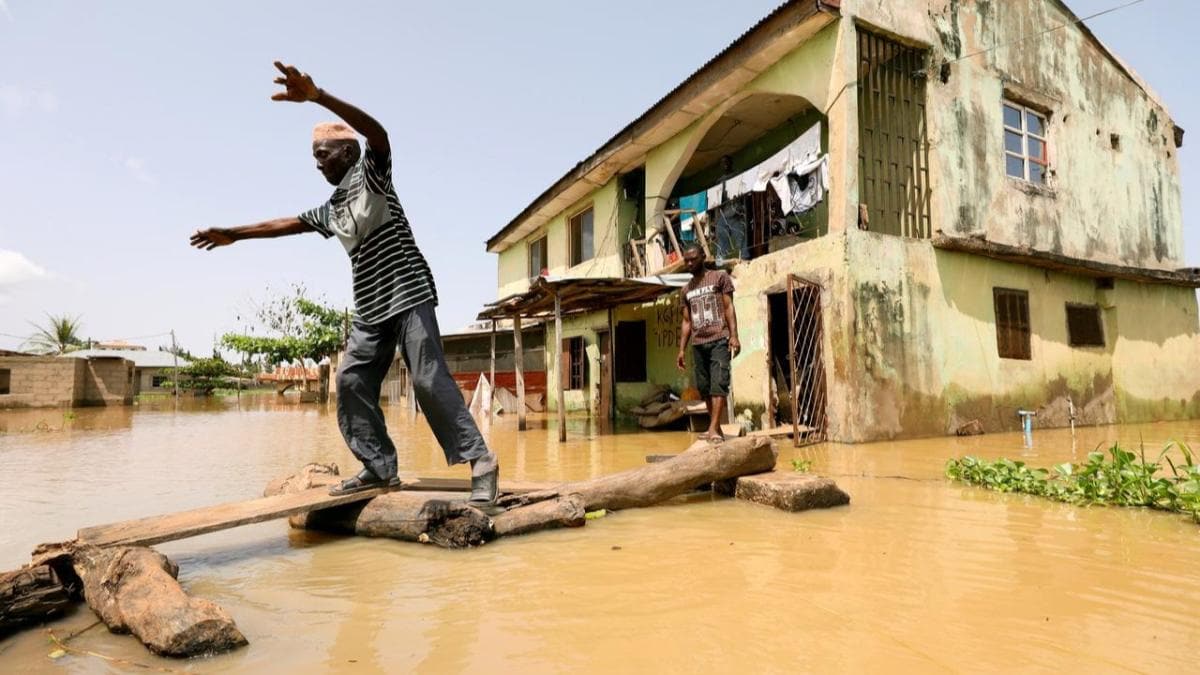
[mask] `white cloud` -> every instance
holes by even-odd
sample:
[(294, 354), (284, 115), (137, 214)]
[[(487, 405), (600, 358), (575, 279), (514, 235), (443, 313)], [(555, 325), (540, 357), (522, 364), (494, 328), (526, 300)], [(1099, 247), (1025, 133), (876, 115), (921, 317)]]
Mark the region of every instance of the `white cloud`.
[(22, 254), (15, 251), (0, 249), (0, 305), (6, 302), (11, 298), (7, 292), (9, 288), (23, 283), (50, 278), (50, 274), (46, 270), (30, 260)]
[(6, 0), (0, 0), (0, 12), (7, 17), (10, 22), (14, 20), (12, 15), (8, 8)]
[(13, 85), (0, 85), (0, 109), (10, 118), (15, 118), (23, 115), (28, 111), (33, 111), (48, 114), (57, 112), (59, 105), (58, 97), (51, 91), (44, 89), (30, 88)]
[(148, 171), (145, 159), (141, 157), (131, 156), (118, 156), (113, 159), (122, 166), (139, 181), (148, 184), (157, 184), (157, 179), (153, 174)]

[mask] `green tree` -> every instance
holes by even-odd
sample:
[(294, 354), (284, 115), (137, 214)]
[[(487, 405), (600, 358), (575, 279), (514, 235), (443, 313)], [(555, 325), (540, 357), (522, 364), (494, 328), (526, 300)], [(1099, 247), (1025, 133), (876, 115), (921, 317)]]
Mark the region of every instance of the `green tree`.
[(337, 353), (344, 343), (348, 325), (348, 313), (309, 299), (303, 285), (296, 285), (289, 294), (273, 296), (255, 310), (258, 327), (265, 334), (257, 334), (252, 330), (245, 333), (228, 333), (221, 337), (221, 345), (271, 364), (306, 359), (317, 361)]
[(83, 347), (83, 341), (80, 336), (82, 325), (79, 317), (72, 317), (65, 315), (56, 316), (47, 314), (47, 322), (43, 325), (30, 322), (36, 332), (24, 343), (35, 352), (50, 355), (58, 355), (79, 349)]
[[(178, 369), (178, 383), (180, 388), (209, 394), (216, 388), (233, 384), (231, 379), (242, 375), (236, 367), (219, 358), (202, 358), (191, 362), (188, 366)], [(167, 382), (162, 385), (167, 388), (173, 386), (174, 382)]]

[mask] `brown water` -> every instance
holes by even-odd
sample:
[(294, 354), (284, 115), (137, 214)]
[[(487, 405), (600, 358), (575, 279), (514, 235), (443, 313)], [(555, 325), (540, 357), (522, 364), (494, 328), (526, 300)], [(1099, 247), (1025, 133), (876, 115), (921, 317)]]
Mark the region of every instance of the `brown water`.
[[(459, 672), (484, 668), (530, 671), (980, 671), (1193, 672), (1200, 647), (1200, 527), (1175, 515), (1128, 509), (1079, 508), (951, 484), (941, 477), (945, 458), (967, 454), (1019, 457), (1040, 465), (1079, 458), (1098, 443), (1144, 441), (1149, 449), (1176, 438), (1200, 447), (1200, 423), (1080, 429), (1074, 448), (1068, 431), (1036, 431), (1032, 450), (1016, 434), (781, 451), (781, 464), (806, 457), (853, 496), (847, 508), (797, 514), (706, 496), (610, 516), (581, 528), (500, 541), (472, 551), (449, 551), (407, 543), (290, 531), (277, 521), (161, 546), (180, 565), (185, 586), (229, 610), (252, 644), (229, 655), (181, 662), (154, 658), (131, 637), (110, 635), (84, 607), (51, 626), (60, 635), (83, 630), (69, 645), (137, 663), (197, 672)], [(263, 397), (192, 404), (177, 412), (169, 403), (116, 410), (0, 412), (0, 463), (6, 475), (0, 497), (0, 570), (18, 567), (38, 542), (69, 538), (82, 526), (256, 496), (268, 479), (312, 461), (336, 461), (346, 469), (357, 468), (337, 435), (332, 410)], [(646, 453), (679, 451), (689, 440), (684, 433), (597, 436), (583, 420), (570, 424), (570, 441), (560, 445), (544, 421), (518, 435), (513, 421), (499, 419), (485, 430), (509, 478), (548, 480), (584, 478), (640, 465)], [(0, 641), (0, 672), (123, 672), (134, 667), (75, 654), (53, 662), (42, 628)], [(395, 407), (388, 414), (406, 472), (424, 475), (464, 475), (445, 466), (426, 426)]]

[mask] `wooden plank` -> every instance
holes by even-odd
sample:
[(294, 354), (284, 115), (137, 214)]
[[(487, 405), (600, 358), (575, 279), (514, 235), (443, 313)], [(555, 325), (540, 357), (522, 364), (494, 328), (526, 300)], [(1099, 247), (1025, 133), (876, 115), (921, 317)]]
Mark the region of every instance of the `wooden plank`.
[(387, 489), (375, 489), (348, 495), (330, 496), (327, 487), (322, 486), (301, 492), (229, 503), (174, 513), (80, 529), (76, 536), (81, 542), (101, 546), (119, 545), (146, 546), (205, 534), (240, 526), (282, 518), (301, 513), (367, 500), (384, 493)]
[[(81, 529), (77, 534), (79, 542), (103, 546), (147, 546), (201, 535), (241, 526), (283, 518), (293, 515), (369, 500), (389, 490), (375, 489), (349, 495), (330, 496), (326, 484), (305, 491), (224, 504)], [(470, 491), (470, 480), (463, 478), (438, 478), (414, 477), (402, 479), (403, 491), (462, 493)], [(524, 481), (502, 481), (500, 487), (501, 494), (523, 494), (552, 488), (555, 484)]]

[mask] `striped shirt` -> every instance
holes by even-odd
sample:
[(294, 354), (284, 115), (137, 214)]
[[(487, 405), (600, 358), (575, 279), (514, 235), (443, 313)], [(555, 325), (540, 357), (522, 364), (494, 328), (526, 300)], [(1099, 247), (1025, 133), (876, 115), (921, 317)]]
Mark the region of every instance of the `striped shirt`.
[(390, 155), (377, 154), (368, 145), (364, 156), (347, 174), (326, 203), (298, 216), (301, 221), (327, 238), (335, 236), (341, 241), (351, 260), (356, 317), (367, 324), (376, 324), (425, 302), (437, 303), (436, 289), (430, 268), (417, 247), (409, 222), (397, 197), (392, 183)]

